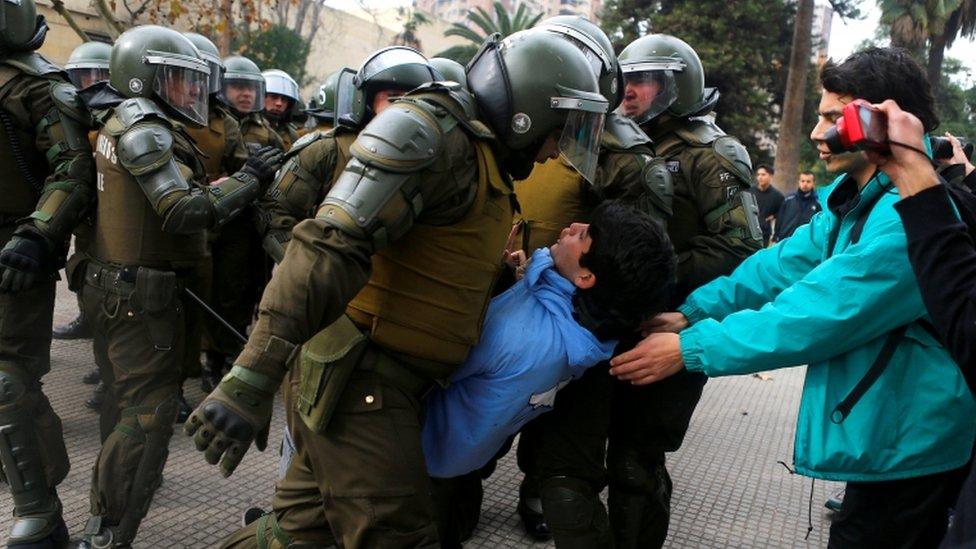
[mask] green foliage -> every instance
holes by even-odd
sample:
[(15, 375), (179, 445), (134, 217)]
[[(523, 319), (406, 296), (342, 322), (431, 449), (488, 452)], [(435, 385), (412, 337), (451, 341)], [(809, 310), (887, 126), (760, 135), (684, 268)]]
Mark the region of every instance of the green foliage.
[(309, 79), (305, 68), (311, 45), (301, 36), (293, 30), (281, 25), (271, 25), (265, 29), (252, 31), (246, 35), (241, 35), (234, 49), (243, 55), (252, 59), (262, 70), (275, 69), (283, 70), (295, 79), (299, 86), (303, 86), (308, 83)]
[(940, 125), (932, 134), (941, 135), (947, 131), (958, 136), (966, 136), (970, 142), (976, 141), (976, 85), (971, 84), (965, 85), (960, 83), (960, 76), (966, 69), (958, 59), (949, 58), (944, 62), (940, 86), (936, 89), (936, 100), (940, 117)]
[(781, 105), (788, 69), (794, 5), (783, 0), (645, 0), (609, 0), (604, 8), (602, 24), (619, 50), (638, 37), (650, 33), (667, 33), (683, 39), (696, 49), (704, 65), (706, 86), (717, 87), (722, 94), (717, 109), (717, 123), (729, 133), (739, 138), (755, 157), (758, 152), (758, 142), (762, 136), (776, 138), (769, 133), (780, 117), (776, 106)]
[(451, 59), (462, 64), (467, 64), (487, 37), (495, 33), (500, 33), (503, 37), (535, 26), (542, 17), (542, 14), (532, 14), (524, 4), (519, 4), (513, 14), (509, 14), (502, 2), (496, 0), (493, 4), (493, 14), (490, 14), (482, 8), (478, 7), (473, 11), (467, 14), (467, 24), (453, 23), (444, 33), (445, 37), (456, 36), (467, 40), (470, 44), (455, 45), (440, 53), (435, 56)]

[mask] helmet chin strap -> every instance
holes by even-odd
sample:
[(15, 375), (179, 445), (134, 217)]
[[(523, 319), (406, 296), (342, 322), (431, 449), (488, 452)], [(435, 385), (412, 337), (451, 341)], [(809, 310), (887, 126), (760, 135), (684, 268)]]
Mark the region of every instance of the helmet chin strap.
[(508, 149), (506, 154), (502, 163), (504, 167), (514, 180), (522, 180), (527, 178), (533, 170), (538, 153), (545, 141), (545, 138), (523, 149), (517, 151)]

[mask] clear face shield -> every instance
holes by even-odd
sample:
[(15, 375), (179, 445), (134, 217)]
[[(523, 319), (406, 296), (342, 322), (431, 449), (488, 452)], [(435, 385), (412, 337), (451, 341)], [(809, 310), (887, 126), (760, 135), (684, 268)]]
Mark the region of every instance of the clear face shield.
[(154, 83), (154, 92), (168, 106), (191, 122), (201, 126), (206, 126), (208, 121), (209, 74), (204, 64), (202, 70), (172, 64), (168, 64), (157, 67)]
[(67, 69), (70, 81), (79, 90), (85, 89), (99, 82), (108, 81), (110, 77), (108, 67), (84, 66), (74, 66)]
[(265, 85), (263, 78), (256, 75), (252, 77), (230, 77), (225, 75), (222, 82), (221, 96), (225, 102), (239, 112), (244, 113), (260, 112), (264, 109)]
[(674, 73), (683, 69), (683, 64), (679, 61), (641, 63), (624, 66), (625, 87), (623, 99), (617, 110), (618, 114), (628, 117), (641, 124), (653, 119), (668, 109), (678, 99), (677, 86)]
[(560, 155), (589, 182), (594, 182), (598, 163), (601, 139), (608, 105), (605, 99), (583, 99), (568, 97), (555, 97), (551, 99), (551, 104), (554, 109), (568, 109), (567, 118), (558, 142)]
[(208, 90), (208, 94), (219, 94), (223, 88), (223, 80), (224, 68), (221, 62), (206, 58), (207, 64), (210, 70)]

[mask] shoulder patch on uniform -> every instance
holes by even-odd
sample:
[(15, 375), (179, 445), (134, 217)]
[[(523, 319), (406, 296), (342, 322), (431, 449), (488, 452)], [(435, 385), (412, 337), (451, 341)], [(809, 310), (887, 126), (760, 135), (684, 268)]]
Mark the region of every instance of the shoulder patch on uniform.
[(350, 149), (353, 156), (369, 166), (396, 173), (408, 173), (422, 169), (435, 161), (443, 141), (443, 132), (435, 114), (416, 102), (400, 101), (390, 106), (377, 116), (362, 130)]

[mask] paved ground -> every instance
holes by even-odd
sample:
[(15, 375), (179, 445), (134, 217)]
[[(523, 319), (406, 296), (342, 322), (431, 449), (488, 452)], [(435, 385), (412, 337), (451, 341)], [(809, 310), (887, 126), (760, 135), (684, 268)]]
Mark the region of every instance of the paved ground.
[[(834, 485), (816, 482), (813, 500), (813, 531), (805, 542), (811, 481), (791, 474), (777, 461), (791, 462), (793, 429), (802, 381), (802, 369), (774, 371), (768, 380), (744, 376), (709, 382), (683, 449), (669, 457), (676, 489), (668, 547), (824, 547), (830, 522), (821, 504)], [(181, 435), (174, 437), (164, 475), (165, 480), (139, 533), (137, 548), (200, 548), (213, 546), (236, 527), (241, 509), (254, 505), (267, 506), (272, 492), (283, 415), (277, 410), (268, 452), (250, 452), (231, 480), (224, 479), (193, 450), (189, 439)], [(81, 405), (92, 389), (80, 383), (80, 377), (92, 367), (89, 341), (55, 342), (52, 353), (53, 370), (45, 379), (45, 390), (62, 418), (73, 469), (60, 490), (70, 531), (79, 535), (88, 516), (88, 483), (98, 444), (96, 416)], [(488, 482), (481, 526), (468, 547), (536, 547), (522, 533), (515, 510), (519, 478), (512, 452)], [(75, 311), (75, 300), (61, 285), (55, 317), (57, 323), (70, 319)], [(7, 492), (0, 493), (0, 532), (7, 532), (11, 506)], [(188, 382), (191, 404), (202, 399), (196, 380)]]

